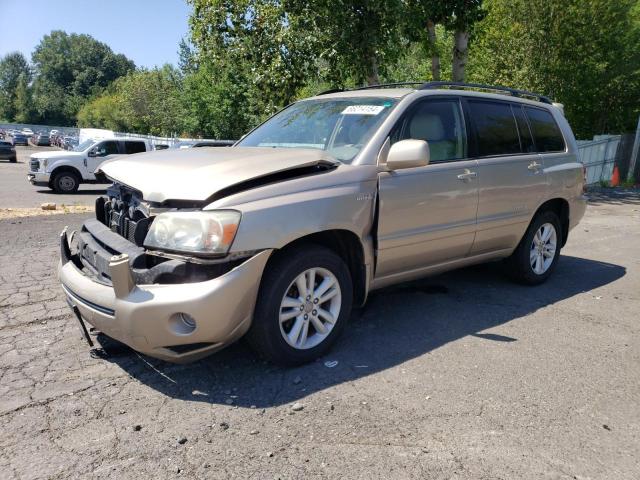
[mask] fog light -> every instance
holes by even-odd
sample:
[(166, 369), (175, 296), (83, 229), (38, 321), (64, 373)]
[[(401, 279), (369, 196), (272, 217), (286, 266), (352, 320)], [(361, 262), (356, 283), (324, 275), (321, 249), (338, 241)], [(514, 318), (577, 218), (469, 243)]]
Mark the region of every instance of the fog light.
[(170, 327), (173, 331), (175, 333), (179, 335), (187, 335), (192, 333), (196, 328), (196, 322), (194, 318), (188, 314), (180, 312), (171, 316), (169, 320)]

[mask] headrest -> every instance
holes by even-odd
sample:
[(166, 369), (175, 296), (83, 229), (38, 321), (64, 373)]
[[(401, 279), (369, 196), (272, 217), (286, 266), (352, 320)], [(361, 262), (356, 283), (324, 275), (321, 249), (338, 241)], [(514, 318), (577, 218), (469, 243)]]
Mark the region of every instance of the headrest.
[(434, 114), (418, 114), (412, 118), (409, 128), (410, 137), (413, 139), (419, 139), (429, 141), (440, 141), (444, 138), (445, 132), (442, 122), (439, 116)]

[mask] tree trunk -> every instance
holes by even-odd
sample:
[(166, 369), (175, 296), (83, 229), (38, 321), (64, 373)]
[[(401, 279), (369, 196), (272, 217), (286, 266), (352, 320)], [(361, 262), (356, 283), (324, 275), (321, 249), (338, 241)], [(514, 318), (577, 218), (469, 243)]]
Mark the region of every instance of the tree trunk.
[(378, 63), (376, 55), (372, 54), (370, 58), (369, 72), (367, 76), (367, 81), (368, 85), (377, 85), (380, 83), (379, 76), (378, 67)]
[(452, 81), (463, 82), (465, 79), (465, 69), (468, 57), (468, 43), (469, 35), (467, 31), (456, 30), (454, 34), (454, 42), (452, 60)]
[(427, 29), (428, 49), (431, 55), (431, 66), (432, 80), (439, 81), (441, 77), (440, 76), (441, 67), (440, 66), (440, 58), (437, 47), (436, 41), (437, 41), (435, 24), (430, 18), (427, 22)]

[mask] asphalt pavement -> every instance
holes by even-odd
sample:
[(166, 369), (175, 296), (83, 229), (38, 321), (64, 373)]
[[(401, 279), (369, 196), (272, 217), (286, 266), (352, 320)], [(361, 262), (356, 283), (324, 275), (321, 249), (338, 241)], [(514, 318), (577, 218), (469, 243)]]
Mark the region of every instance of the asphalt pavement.
[(375, 292), (364, 309), (354, 312), (342, 338), (324, 359), (293, 370), (275, 367), (257, 358), (242, 342), (200, 362), (179, 366), (147, 358), (100, 336), (103, 348), (92, 355), (68, 309), (56, 277), (58, 234), (65, 224), (76, 228), (88, 214), (0, 220), (0, 478), (188, 478), (527, 479), (639, 479), (640, 464), (640, 194), (631, 192), (593, 194), (584, 221), (572, 232), (555, 273), (546, 284), (536, 287), (517, 286), (506, 279), (499, 263), (479, 266)]
[(52, 202), (58, 205), (82, 205), (93, 206), (96, 197), (104, 194), (106, 185), (86, 184), (81, 185), (79, 191), (74, 194), (57, 194), (46, 187), (32, 186), (27, 179), (27, 173), (29, 169), (29, 159), (31, 154), (42, 151), (61, 150), (56, 147), (37, 147), (31, 145), (27, 146), (16, 146), (17, 156), (17, 163), (11, 163), (7, 160), (0, 160), (0, 208), (39, 207), (43, 203), (48, 203)]

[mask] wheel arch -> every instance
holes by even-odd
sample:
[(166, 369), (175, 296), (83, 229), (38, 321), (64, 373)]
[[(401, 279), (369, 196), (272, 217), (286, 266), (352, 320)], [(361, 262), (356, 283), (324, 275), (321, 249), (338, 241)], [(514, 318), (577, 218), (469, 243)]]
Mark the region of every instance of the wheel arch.
[(561, 247), (564, 247), (567, 241), (569, 229), (569, 210), (570, 208), (569, 203), (566, 199), (559, 197), (550, 199), (541, 204), (536, 211), (532, 219), (541, 212), (551, 211), (557, 214), (560, 221), (562, 230), (562, 240)]
[(81, 172), (75, 167), (71, 165), (62, 165), (55, 167), (52, 171), (50, 175), (51, 177), (52, 178), (59, 173), (64, 172), (72, 172), (78, 176), (80, 181), (81, 182), (83, 178)]
[(333, 229), (313, 233), (298, 238), (288, 243), (277, 250), (276, 255), (272, 255), (268, 262), (272, 262), (275, 257), (282, 254), (291, 248), (298, 247), (305, 244), (312, 244), (321, 245), (331, 250), (341, 257), (349, 269), (352, 280), (354, 296), (354, 305), (362, 305), (366, 299), (367, 293), (367, 271), (365, 261), (365, 248), (359, 237), (353, 231), (344, 229)]

